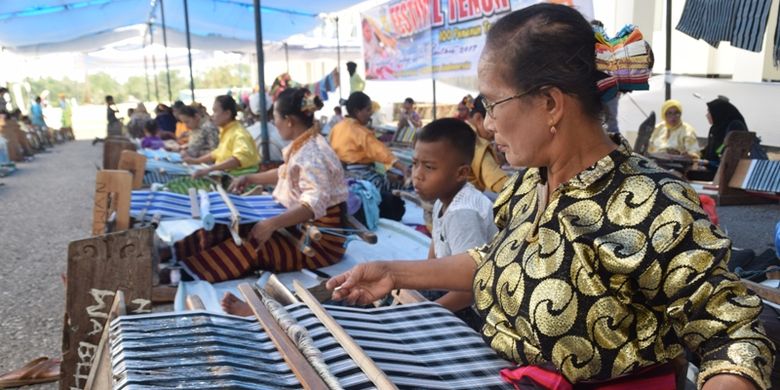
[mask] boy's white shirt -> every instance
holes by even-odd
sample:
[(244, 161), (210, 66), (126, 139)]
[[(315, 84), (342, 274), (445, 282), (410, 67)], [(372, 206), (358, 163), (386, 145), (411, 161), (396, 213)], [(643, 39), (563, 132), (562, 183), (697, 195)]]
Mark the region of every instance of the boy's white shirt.
[(433, 211), (433, 227), (432, 236), (435, 257), (439, 258), (465, 252), (470, 249), (483, 245), (492, 239), (497, 232), (493, 216), (493, 204), (484, 194), (479, 191), (470, 183), (466, 183), (454, 197), (443, 215), (439, 217), (443, 205), (441, 201), (437, 199), (434, 204)]

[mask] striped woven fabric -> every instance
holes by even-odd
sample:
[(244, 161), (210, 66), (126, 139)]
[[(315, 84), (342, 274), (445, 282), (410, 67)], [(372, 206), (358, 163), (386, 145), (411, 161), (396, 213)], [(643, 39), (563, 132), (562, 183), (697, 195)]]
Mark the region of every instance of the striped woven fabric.
[(181, 156), (179, 153), (171, 152), (161, 149), (154, 150), (152, 149), (143, 149), (139, 152), (142, 154), (149, 160), (162, 160), (171, 162), (176, 163), (180, 163), (183, 161)]
[(716, 48), (721, 41), (729, 41), (732, 46), (755, 52), (761, 51), (764, 36), (772, 3), (772, 0), (744, 0), (740, 1), (726, 0), (686, 0), (682, 15), (676, 29), (696, 39), (702, 39)]
[(780, 161), (772, 160), (751, 160), (750, 166), (742, 186), (742, 189), (754, 191), (780, 193)]
[[(190, 197), (185, 195), (161, 191), (138, 190), (132, 192), (131, 198), (130, 215), (137, 220), (150, 221), (156, 213), (164, 219), (179, 219), (192, 218)], [(278, 203), (269, 195), (241, 196), (229, 194), (229, 196), (240, 216), (240, 223), (251, 223), (266, 219), (280, 214), (286, 210), (283, 206)], [(218, 192), (209, 192), (208, 196), (210, 205), (210, 214), (214, 216), (216, 223), (230, 224), (230, 211)], [(206, 214), (202, 210), (200, 214)]]
[[(301, 388), (297, 380), (254, 318), (241, 318), (201, 312), (123, 316), (111, 323), (111, 352), (115, 389), (157, 389), (162, 388), (199, 389), (231, 388), (252, 389), (290, 389)], [(511, 385), (503, 382), (498, 372), (512, 365), (501, 359), (487, 346), (479, 335), (448, 311), (435, 304), (429, 303), (386, 307), (373, 309), (360, 309), (325, 305), (328, 311), (400, 389), (512, 389)], [(353, 390), (375, 388), (371, 382), (305, 305), (293, 304), (287, 310), (308, 330), (325, 361), (344, 389)]]

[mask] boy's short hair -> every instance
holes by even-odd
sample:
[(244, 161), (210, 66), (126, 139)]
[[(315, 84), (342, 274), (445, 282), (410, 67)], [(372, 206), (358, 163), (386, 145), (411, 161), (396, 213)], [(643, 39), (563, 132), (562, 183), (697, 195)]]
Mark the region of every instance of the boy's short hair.
[(454, 118), (442, 118), (429, 123), (422, 128), (416, 135), (415, 142), (435, 142), (443, 140), (447, 141), (462, 158), (464, 164), (470, 164), (474, 157), (476, 141), (476, 134), (464, 121)]
[(148, 133), (152, 135), (156, 135), (158, 131), (158, 127), (157, 123), (154, 119), (150, 119), (149, 121), (148, 119), (144, 125), (144, 130), (148, 132)]
[(415, 103), (415, 102), (411, 97), (407, 97), (406, 99), (405, 97), (404, 103), (406, 103), (414, 105)]

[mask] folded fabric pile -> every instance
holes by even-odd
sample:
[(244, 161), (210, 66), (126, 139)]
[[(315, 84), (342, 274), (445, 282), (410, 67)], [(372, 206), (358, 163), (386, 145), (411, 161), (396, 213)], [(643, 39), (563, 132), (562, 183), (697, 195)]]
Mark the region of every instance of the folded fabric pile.
[(598, 81), (597, 85), (604, 101), (614, 98), (618, 92), (628, 92), (636, 90), (649, 90), (648, 82), (654, 61), (652, 51), (648, 43), (644, 40), (641, 31), (635, 26), (630, 24), (623, 27), (614, 38), (610, 38), (601, 27), (594, 28), (596, 40), (596, 63), (597, 69), (609, 76)]
[(328, 93), (333, 92), (339, 87), (339, 74), (338, 69), (335, 69), (319, 81), (309, 84), (304, 84), (294, 81), (288, 73), (283, 73), (274, 80), (270, 90), (270, 94), (275, 102), (281, 92), (288, 88), (302, 87), (307, 89), (319, 97), (324, 101), (328, 101)]

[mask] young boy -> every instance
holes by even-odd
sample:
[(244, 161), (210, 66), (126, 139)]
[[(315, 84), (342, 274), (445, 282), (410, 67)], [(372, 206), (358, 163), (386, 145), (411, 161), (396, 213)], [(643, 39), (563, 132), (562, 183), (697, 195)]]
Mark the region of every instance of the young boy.
[[(423, 200), (434, 201), (432, 240), (428, 258), (434, 259), (461, 253), (486, 243), (498, 232), (493, 221), (492, 202), (468, 182), (471, 170), (470, 166), (474, 155), (476, 136), (473, 130), (464, 122), (454, 118), (447, 118), (434, 121), (424, 127), (417, 133), (414, 148), (412, 178), (416, 192)], [(472, 292), (452, 292), (441, 294), (428, 292), (427, 296), (454, 312), (467, 308), (473, 303)]]
[(158, 131), (157, 123), (153, 120), (149, 120), (145, 123), (144, 130), (145, 136), (142, 140), (141, 144), (142, 148), (151, 149), (155, 150), (164, 148), (164, 141), (157, 135)]

